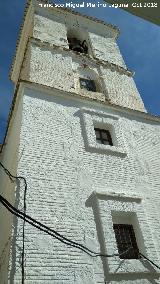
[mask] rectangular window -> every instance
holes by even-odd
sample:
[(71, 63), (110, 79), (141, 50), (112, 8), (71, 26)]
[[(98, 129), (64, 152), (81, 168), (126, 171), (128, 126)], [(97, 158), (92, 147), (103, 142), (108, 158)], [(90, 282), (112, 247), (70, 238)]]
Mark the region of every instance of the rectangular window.
[(101, 144), (113, 146), (113, 144), (110, 132), (107, 130), (98, 128), (94, 128), (96, 136), (96, 141)]
[(89, 91), (96, 92), (96, 86), (94, 80), (87, 79), (83, 78), (80, 78), (80, 85), (81, 89), (85, 89)]
[(138, 248), (134, 231), (133, 226), (128, 224), (113, 224), (113, 228), (115, 233), (116, 240), (119, 254), (123, 253), (124, 251), (128, 251), (120, 256), (121, 259), (138, 259), (139, 257), (139, 252)]

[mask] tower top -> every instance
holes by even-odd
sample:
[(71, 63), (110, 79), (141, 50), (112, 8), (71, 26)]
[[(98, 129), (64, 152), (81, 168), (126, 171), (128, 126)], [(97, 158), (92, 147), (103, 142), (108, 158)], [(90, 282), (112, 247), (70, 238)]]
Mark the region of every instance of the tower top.
[[(53, 3), (47, 3), (50, 1), (44, 0), (41, 1), (37, 0), (28, 0), (28, 5), (31, 1), (34, 2), (36, 1), (36, 5), (37, 3), (40, 7), (45, 8), (55, 9), (56, 8), (58, 10), (62, 10), (69, 13), (86, 18), (97, 23), (99, 23), (111, 28), (112, 29), (113, 29), (117, 32), (117, 36), (119, 35), (120, 31), (118, 27), (109, 23), (104, 22), (104, 21), (99, 19), (95, 17), (89, 16), (85, 14), (82, 14), (70, 8), (77, 7), (76, 6), (72, 6), (76, 4), (69, 3), (63, 4), (65, 5), (60, 4), (60, 5)], [(83, 8), (83, 1), (82, 4), (78, 4), (76, 5), (79, 6), (81, 5)], [(90, 3), (90, 4), (94, 5), (91, 3)], [(94, 7), (93, 5), (92, 7)], [(68, 6), (69, 8), (67, 8)]]
[(35, 0), (28, 0), (27, 4), (26, 5), (23, 18), (18, 37), (16, 45), (15, 55), (12, 61), (12, 63), (10, 71), (10, 79), (15, 82), (16, 81), (15, 77), (20, 71), (18, 67), (16, 62), (22, 63), (26, 45), (27, 45), (28, 39), (33, 36), (34, 16), (36, 13), (44, 15), (46, 14), (50, 14), (50, 17), (54, 12), (54, 15), (56, 11), (57, 15), (57, 18), (60, 13), (65, 13), (65, 14), (69, 16), (71, 14), (76, 17), (78, 22), (78, 19), (84, 19), (89, 22), (92, 23), (96, 24), (97, 28), (105, 33), (105, 30), (110, 30), (110, 32), (115, 39), (117, 39), (120, 33), (120, 31), (118, 27), (93, 17), (82, 14), (72, 9), (67, 8), (63, 7), (57, 7), (56, 4), (49, 4), (47, 0), (41, 0), (43, 1)]
[(11, 79), (16, 87), (19, 82), (23, 81), (36, 84), (40, 86), (52, 88), (85, 98), (93, 99), (104, 103), (108, 103), (138, 110), (145, 111), (144, 106), (132, 77), (134, 73), (128, 70), (116, 42), (117, 37), (119, 34), (119, 29), (111, 25), (90, 17), (82, 15), (69, 9), (64, 8), (60, 8), (55, 5), (46, 3), (47, 1), (40, 2), (37, 0), (30, 0), (25, 11), (25, 16), (17, 46), (15, 58), (12, 66)]

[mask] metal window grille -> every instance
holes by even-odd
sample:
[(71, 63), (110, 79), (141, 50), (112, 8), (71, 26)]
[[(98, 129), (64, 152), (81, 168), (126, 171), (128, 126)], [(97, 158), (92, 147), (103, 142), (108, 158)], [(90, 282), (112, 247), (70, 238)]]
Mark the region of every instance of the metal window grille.
[(129, 250), (124, 254), (120, 255), (120, 258), (123, 259), (138, 259), (139, 257), (139, 252), (137, 244), (135, 235), (134, 230), (132, 225), (124, 224), (114, 224), (113, 227), (115, 234), (119, 254), (120, 254), (127, 250), (128, 248)]
[(98, 128), (94, 128), (96, 136), (96, 141), (101, 144), (108, 145), (114, 146), (113, 145), (113, 144), (110, 132), (107, 130)]
[(83, 78), (80, 78), (80, 85), (81, 89), (85, 89), (89, 91), (96, 92), (96, 86), (94, 80), (87, 79)]

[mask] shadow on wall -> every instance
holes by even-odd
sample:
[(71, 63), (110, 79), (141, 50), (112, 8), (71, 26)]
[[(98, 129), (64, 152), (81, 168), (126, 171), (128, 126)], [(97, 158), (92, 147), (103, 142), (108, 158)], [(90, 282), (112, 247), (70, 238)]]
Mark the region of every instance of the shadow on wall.
[[(109, 273), (109, 270), (107, 258), (103, 257), (102, 256), (102, 261), (104, 274), (105, 284), (113, 283), (111, 282), (113, 281), (120, 282), (125, 280), (128, 281), (139, 281), (142, 279), (146, 279), (147, 283), (158, 284), (159, 282), (155, 281), (160, 277), (159, 275), (151, 264), (147, 261), (147, 262), (143, 259), (140, 260), (143, 265), (148, 269), (149, 273), (145, 274), (145, 273), (118, 273), (119, 268), (124, 264), (125, 260), (126, 259), (121, 260), (120, 264), (115, 271), (114, 274)], [(104, 233), (100, 217), (100, 213), (98, 203), (97, 196), (96, 198), (95, 194), (91, 194), (89, 198), (87, 199), (86, 203), (86, 207), (92, 207), (95, 222), (97, 231), (97, 235), (100, 246), (100, 253), (105, 254), (107, 254), (106, 248), (105, 246)]]
[[(13, 226), (12, 224), (13, 229), (12, 233), (13, 235), (11, 244), (10, 259), (10, 273), (9, 278), (10, 284), (14, 284), (16, 282), (14, 282), (16, 271), (19, 269), (21, 269), (22, 263), (22, 248), (18, 243), (19, 234), (22, 235), (22, 226), (19, 226), (18, 220), (19, 221), (18, 217), (14, 216), (13, 217)], [(20, 189), (21, 189), (19, 180), (16, 180), (16, 191), (15, 202), (14, 207), (17, 208), (19, 207), (20, 201)]]

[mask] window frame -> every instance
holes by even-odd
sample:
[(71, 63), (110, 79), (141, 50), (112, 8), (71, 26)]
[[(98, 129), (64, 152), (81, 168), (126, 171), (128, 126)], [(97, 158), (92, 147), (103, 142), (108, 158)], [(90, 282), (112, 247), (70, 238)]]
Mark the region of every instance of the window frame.
[[(101, 227), (99, 228), (101, 237), (99, 240), (102, 247), (104, 247), (105, 253), (110, 255), (116, 252), (117, 256), (103, 259), (103, 264), (107, 266), (107, 271), (106, 278), (108, 274), (113, 275), (122, 275), (131, 273), (132, 274), (137, 273), (144, 276), (144, 273), (149, 275), (155, 273), (155, 274), (159, 273), (159, 270), (155, 268), (151, 269), (150, 264), (148, 267), (141, 257), (137, 259), (121, 259), (118, 251), (117, 244), (113, 227), (113, 224), (120, 224), (121, 222), (124, 224), (133, 224), (135, 234), (137, 242), (140, 252), (147, 256), (154, 258), (154, 260), (158, 262), (158, 255), (156, 251), (156, 246), (152, 237), (152, 231), (149, 225), (144, 207), (144, 201), (141, 196), (132, 193), (127, 192), (127, 188), (125, 188), (124, 192), (116, 192), (112, 190), (107, 190), (98, 189), (92, 193), (89, 199), (91, 203), (91, 198), (95, 198), (94, 203), (98, 209), (97, 214), (96, 222), (100, 223)], [(132, 222), (127, 222), (128, 217)]]
[[(100, 144), (108, 145), (113, 146), (113, 143), (110, 131), (107, 129), (100, 128), (96, 127), (94, 127), (96, 137), (96, 141), (99, 143), (98, 141), (102, 142)], [(97, 137), (96, 132), (100, 133), (99, 134), (100, 138)], [(107, 138), (104, 138), (103, 134), (106, 134)], [(108, 142), (107, 144), (104, 142)]]
[[(121, 126), (119, 123), (119, 119), (120, 118), (115, 115), (111, 115), (101, 111), (96, 111), (83, 107), (81, 108), (82, 120), (82, 127), (83, 131), (82, 132), (84, 139), (85, 147), (87, 151), (106, 154), (114, 155), (124, 157), (127, 155), (124, 142), (124, 136), (122, 135)], [(95, 132), (94, 130), (95, 126), (97, 128), (102, 128), (110, 131), (112, 139), (113, 146), (97, 143), (95, 136)]]

